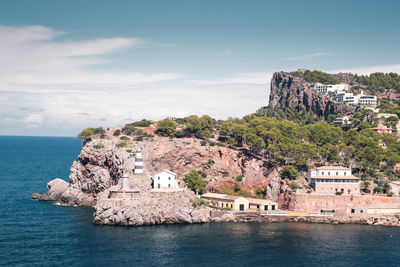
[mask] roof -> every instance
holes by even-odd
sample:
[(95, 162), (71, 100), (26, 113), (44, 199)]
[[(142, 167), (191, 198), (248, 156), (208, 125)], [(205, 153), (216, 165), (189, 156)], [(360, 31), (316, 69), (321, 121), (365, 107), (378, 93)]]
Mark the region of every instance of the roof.
[(348, 176), (338, 175), (314, 175), (316, 176), (311, 176), (312, 179), (358, 179), (358, 180), (361, 178), (352, 175)]
[(240, 198), (244, 198), (241, 196), (235, 196), (223, 194), (213, 193), (205, 193), (207, 194), (203, 194), (202, 197), (211, 198), (221, 199), (228, 200), (234, 200)]
[(351, 169), (346, 167), (340, 166), (321, 166), (319, 167), (314, 168), (317, 170), (351, 170)]
[(154, 175), (162, 174), (160, 173), (166, 172), (172, 175), (177, 176), (177, 174), (171, 171), (167, 170), (163, 170), (163, 171), (157, 173)]
[(266, 199), (261, 199), (251, 198), (247, 198), (245, 199), (249, 200), (250, 204), (262, 204), (273, 203), (277, 204), (275, 203), (277, 202)]

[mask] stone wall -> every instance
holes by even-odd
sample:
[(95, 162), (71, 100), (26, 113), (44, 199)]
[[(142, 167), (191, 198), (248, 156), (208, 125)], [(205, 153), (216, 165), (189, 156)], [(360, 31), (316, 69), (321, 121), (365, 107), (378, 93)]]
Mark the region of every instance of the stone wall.
[[(292, 193), (287, 209), (292, 211), (311, 212), (319, 212), (322, 210), (335, 210), (335, 214), (346, 214), (350, 208), (361, 209), (366, 208), (370, 205), (374, 204), (387, 203), (392, 203), (400, 201), (396, 198), (392, 197), (375, 196), (357, 195), (332, 195), (310, 194), (298, 194)], [(280, 208), (282, 204), (282, 197), (280, 200)]]

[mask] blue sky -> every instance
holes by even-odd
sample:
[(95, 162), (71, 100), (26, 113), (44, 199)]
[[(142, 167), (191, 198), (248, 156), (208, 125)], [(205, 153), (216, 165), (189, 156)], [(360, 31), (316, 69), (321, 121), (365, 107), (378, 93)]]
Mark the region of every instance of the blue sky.
[(400, 29), (400, 1), (97, 1), (17, 1), (0, 1), (0, 112), (1, 134), (34, 135), (74, 135), (82, 128), (88, 126), (114, 127), (140, 118), (159, 119), (168, 116), (181, 116), (206, 113), (221, 119), (231, 116), (243, 116), (267, 104), (270, 76), (276, 70), (295, 70), (300, 67), (330, 71), (346, 70), (363, 74), (375, 71), (400, 72)]

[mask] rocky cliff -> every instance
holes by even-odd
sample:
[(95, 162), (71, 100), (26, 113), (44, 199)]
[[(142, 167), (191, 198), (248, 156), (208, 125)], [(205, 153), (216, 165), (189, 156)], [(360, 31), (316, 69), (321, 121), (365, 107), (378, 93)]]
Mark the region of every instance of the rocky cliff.
[(307, 111), (312, 112), (318, 116), (321, 116), (327, 118), (329, 114), (337, 114), (338, 116), (342, 116), (356, 112), (356, 107), (351, 106), (344, 103), (335, 101), (326, 95), (325, 94), (321, 94), (309, 88), (310, 85), (302, 78), (286, 72), (275, 72), (271, 81), (271, 87), (269, 103), (270, 106), (277, 110), (286, 108), (290, 106), (295, 106), (304, 107)]
[[(215, 191), (235, 184), (235, 177), (243, 175), (241, 186), (254, 192), (259, 187), (266, 187), (267, 198), (276, 200), (281, 192), (281, 180), (276, 169), (263, 161), (240, 151), (225, 147), (205, 145), (201, 145), (200, 140), (192, 138), (171, 139), (159, 136), (140, 142), (134, 141), (132, 137), (125, 137), (124, 146), (121, 146), (121, 138), (113, 135), (111, 129), (102, 140), (98, 137), (84, 144), (78, 157), (73, 163), (70, 170), (69, 183), (59, 178), (54, 179), (47, 184), (48, 191), (43, 195), (35, 194), (31, 197), (41, 200), (57, 201), (62, 204), (69, 205), (95, 206), (96, 210), (94, 218), (95, 223), (102, 224), (110, 224), (131, 225), (185, 222), (189, 223), (209, 221), (208, 212), (203, 209), (194, 208), (190, 200), (195, 198), (194, 194), (188, 191), (164, 194), (155, 194), (150, 191), (152, 182), (150, 176), (164, 169), (168, 169), (178, 174), (178, 180), (182, 180), (183, 176), (192, 169), (205, 173), (209, 191)], [(123, 174), (131, 175), (131, 187), (140, 190), (140, 195), (135, 199), (123, 203), (108, 200), (109, 190), (117, 187)], [(148, 179), (141, 180), (132, 176), (134, 167), (134, 151), (141, 147)]]

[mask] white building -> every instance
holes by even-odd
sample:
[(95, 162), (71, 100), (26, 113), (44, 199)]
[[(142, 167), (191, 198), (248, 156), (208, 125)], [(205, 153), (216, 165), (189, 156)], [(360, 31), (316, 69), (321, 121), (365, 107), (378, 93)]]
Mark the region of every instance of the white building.
[(371, 106), (375, 107), (377, 104), (377, 97), (372, 95), (364, 95), (362, 91), (361, 93), (362, 94), (358, 96), (359, 98), (358, 102), (359, 102), (360, 105)]
[(168, 170), (164, 170), (164, 171), (158, 173), (154, 175), (153, 182), (153, 189), (164, 189), (175, 188), (179, 188), (179, 185), (176, 179), (177, 174), (174, 173)]
[(315, 83), (312, 88), (314, 90), (315, 90), (320, 93), (328, 93), (338, 91), (347, 91), (349, 87), (349, 85), (347, 84), (338, 84), (332, 85), (330, 84), (326, 85), (319, 83)]
[(351, 124), (350, 117), (348, 116), (342, 116), (344, 117), (339, 117), (335, 119), (334, 124), (341, 125), (347, 125)]

